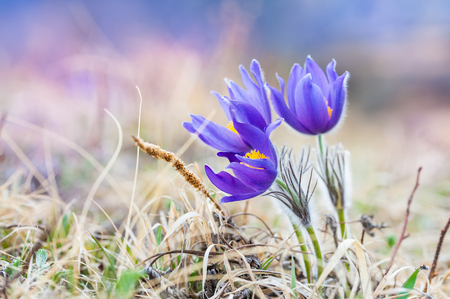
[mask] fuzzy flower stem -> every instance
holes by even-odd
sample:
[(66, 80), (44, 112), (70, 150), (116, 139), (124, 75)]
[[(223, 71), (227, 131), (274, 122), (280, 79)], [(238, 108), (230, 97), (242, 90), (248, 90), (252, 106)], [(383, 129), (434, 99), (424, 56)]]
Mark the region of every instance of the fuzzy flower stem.
[[(306, 252), (308, 251), (303, 234), (302, 235), (300, 224), (296, 227), (293, 223), (293, 227), (298, 239), (300, 246), (301, 251)], [(308, 283), (312, 283), (311, 266), (310, 262), (310, 258), (308, 254), (306, 253), (305, 253), (301, 255), (303, 255), (303, 259), (305, 267)]]
[(305, 227), (309, 235), (312, 242), (317, 260), (317, 278), (318, 276), (319, 278), (323, 271), (323, 259), (321, 250), (319, 242), (314, 229), (312, 225), (311, 224)]
[(317, 135), (317, 137), (320, 153), (321, 157), (324, 163), (325, 161), (326, 163), (326, 159), (324, 155), (323, 146), (323, 141), (322, 134), (318, 134), (320, 135)]
[(346, 233), (345, 215), (344, 210), (343, 208), (338, 208), (337, 211), (340, 225), (341, 235), (342, 240), (345, 240), (347, 236)]

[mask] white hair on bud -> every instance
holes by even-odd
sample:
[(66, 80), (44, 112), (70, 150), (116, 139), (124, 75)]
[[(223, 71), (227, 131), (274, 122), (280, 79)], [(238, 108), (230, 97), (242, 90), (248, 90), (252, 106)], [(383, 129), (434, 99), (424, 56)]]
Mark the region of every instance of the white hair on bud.
[(350, 78), (350, 74), (348, 71), (347, 74), (345, 78), (344, 79), (343, 86), (346, 92), (344, 103), (344, 106), (340, 117), (338, 121), (334, 127), (329, 131), (328, 130), (327, 134), (333, 134), (338, 131), (344, 122), (346, 117), (347, 117), (347, 111), (349, 103), (348, 102), (348, 82)]
[(278, 209), (278, 213), (281, 215), (287, 215), (291, 223), (296, 226), (297, 226), (303, 223), (302, 222), (301, 218), (294, 214), (291, 209), (290, 209), (279, 200), (271, 196), (269, 196), (269, 197), (274, 204), (272, 205)]

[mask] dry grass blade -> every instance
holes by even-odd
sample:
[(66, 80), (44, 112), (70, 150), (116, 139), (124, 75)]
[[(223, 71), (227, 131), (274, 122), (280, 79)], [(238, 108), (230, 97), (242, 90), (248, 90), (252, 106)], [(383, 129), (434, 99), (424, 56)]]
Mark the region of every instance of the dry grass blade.
[(441, 232), (438, 244), (436, 248), (435, 256), (434, 257), (432, 266), (429, 273), (429, 279), (430, 281), (438, 274), (435, 272), (437, 265), (437, 264), (442, 246), (444, 239), (445, 236), (450, 226), (450, 218), (449, 218), (444, 228)]

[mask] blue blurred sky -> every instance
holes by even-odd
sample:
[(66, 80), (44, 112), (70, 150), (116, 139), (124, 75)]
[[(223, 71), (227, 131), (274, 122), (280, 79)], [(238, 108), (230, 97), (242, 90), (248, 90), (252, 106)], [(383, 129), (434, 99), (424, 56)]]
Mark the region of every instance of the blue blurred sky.
[[(166, 35), (192, 47), (206, 48), (220, 37), (219, 32), (226, 29), (227, 24), (221, 21), (223, 12), (228, 10), (231, 14), (239, 9), (242, 17), (250, 20), (250, 39), (263, 51), (272, 51), (284, 53), (295, 53), (300, 48), (314, 49), (339, 43), (359, 41), (369, 43), (399, 41), (412, 38), (422, 27), (439, 27), (450, 36), (450, 1), (442, 0), (416, 1), (409, 0), (323, 1), (264, 1), (260, 0), (232, 1), (193, 0), (187, 1), (116, 1), (109, 1), (86, 1), (82, 2), (103, 31), (115, 44), (119, 49), (126, 48), (127, 37), (131, 35), (144, 36)], [(79, 3), (78, 1), (17, 1), (0, 1), (0, 32), (1, 44), (11, 56), (18, 55), (26, 42), (39, 26), (49, 26), (48, 30), (63, 40), (70, 37), (70, 32), (60, 32), (76, 24), (72, 11)]]
[[(125, 56), (132, 55), (149, 40), (166, 42), (211, 56), (221, 44), (228, 31), (237, 31), (236, 36), (243, 48), (239, 63), (248, 63), (251, 58), (258, 58), (270, 66), (282, 64), (287, 70), (293, 62), (302, 62), (309, 53), (324, 67), (333, 57), (338, 61), (338, 71), (350, 70), (352, 77), (352, 87), (355, 92), (364, 89), (365, 93), (359, 97), (371, 103), (381, 104), (393, 97), (404, 98), (412, 94), (420, 94), (449, 103), (450, 93), (450, 0), (413, 1), (409, 0), (294, 1), (230, 0), (221, 1), (203, 0), (177, 1), (172, 0), (162, 1), (56, 1), (2, 0), (0, 4), (0, 68), (24, 63), (45, 69), (46, 65), (86, 51), (85, 44), (109, 43), (115, 51)], [(419, 90), (409, 90), (410, 85), (420, 86)]]

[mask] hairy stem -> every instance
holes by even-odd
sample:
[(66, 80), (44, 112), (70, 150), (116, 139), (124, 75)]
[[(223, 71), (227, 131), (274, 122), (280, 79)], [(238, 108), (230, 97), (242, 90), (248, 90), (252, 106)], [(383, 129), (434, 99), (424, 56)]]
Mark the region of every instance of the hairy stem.
[(321, 250), (319, 242), (314, 229), (312, 225), (307, 225), (306, 228), (312, 242), (314, 248), (315, 254), (317, 261), (317, 277), (321, 277), (320, 276), (323, 271), (323, 259)]
[(317, 135), (317, 137), (320, 153), (322, 159), (325, 164), (326, 162), (326, 160), (324, 155), (323, 146), (323, 141), (322, 134), (318, 134), (320, 135)]
[[(293, 225), (295, 233), (296, 233), (300, 247), (301, 251), (306, 252), (308, 251), (304, 237), (301, 231), (300, 225), (296, 227), (297, 226)], [(309, 255), (307, 253), (303, 253), (303, 259), (305, 267), (308, 283), (312, 283), (311, 267)]]
[(341, 240), (345, 240), (347, 238), (346, 231), (345, 217), (345, 213), (343, 208), (338, 208), (337, 211), (340, 225), (341, 235)]

